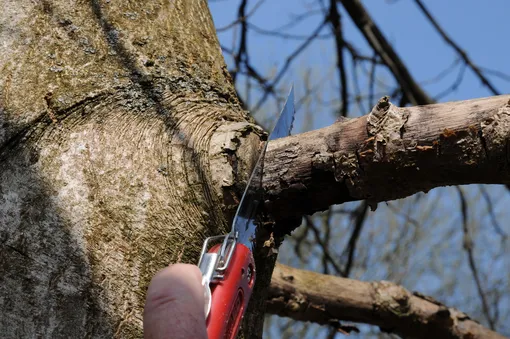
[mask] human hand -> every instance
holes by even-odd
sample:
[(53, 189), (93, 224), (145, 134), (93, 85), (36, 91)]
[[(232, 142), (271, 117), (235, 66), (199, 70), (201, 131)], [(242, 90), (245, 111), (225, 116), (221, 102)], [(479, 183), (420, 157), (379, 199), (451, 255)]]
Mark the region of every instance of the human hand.
[(176, 264), (165, 268), (154, 276), (148, 288), (143, 320), (144, 336), (147, 339), (182, 338), (207, 339), (204, 309), (204, 290), (201, 283), (202, 276), (198, 267), (194, 265), (184, 264)]

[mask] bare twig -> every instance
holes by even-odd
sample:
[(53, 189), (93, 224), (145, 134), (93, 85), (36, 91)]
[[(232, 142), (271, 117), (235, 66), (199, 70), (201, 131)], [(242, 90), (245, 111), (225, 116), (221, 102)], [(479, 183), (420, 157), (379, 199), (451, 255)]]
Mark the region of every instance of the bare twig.
[(437, 75), (430, 79), (422, 81), (421, 84), (423, 85), (432, 84), (438, 82), (448, 75), (450, 73), (454, 71), (456, 66), (460, 63), (461, 59), (457, 58), (446, 68), (438, 73)]
[(369, 79), (369, 88), (368, 103), (369, 107), (373, 107), (375, 103), (375, 98), (374, 94), (375, 90), (375, 77), (377, 62), (377, 56), (374, 51), (374, 58), (373, 56), (374, 61), (372, 62)]
[(348, 277), (352, 268), (354, 260), (354, 256), (356, 249), (356, 245), (358, 240), (361, 233), (362, 228), (365, 222), (369, 205), (368, 205), (367, 201), (363, 201), (360, 205), (356, 214), (354, 221), (354, 228), (349, 239), (347, 247), (342, 254), (347, 256), (347, 261), (343, 273), (343, 277)]
[[(242, 0), (238, 10), (238, 19), (241, 24), (241, 32), (239, 45), (237, 53), (234, 54), (235, 69), (231, 72), (232, 78), (235, 84), (237, 78), (237, 74), (240, 69), (241, 61), (248, 62), (247, 45), (246, 41), (247, 39), (247, 29), (246, 22), (240, 19), (245, 18), (245, 12), (248, 0)], [(243, 60), (243, 56), (245, 56), (245, 60)]]
[(464, 194), (462, 190), (459, 186), (455, 186), (458, 192), (461, 205), (462, 217), (462, 225), (464, 237), (463, 238), (463, 246), (468, 256), (469, 265), (473, 275), (479, 296), (481, 300), (482, 304), (483, 312), (488, 322), (491, 329), (494, 330), (495, 326), (494, 322), (490, 314), (489, 307), (484, 293), (482, 287), (478, 272), (474, 258), (473, 249), (474, 245), (470, 234), (469, 233), (468, 225), (467, 202)]
[(460, 69), (458, 74), (457, 77), (452, 85), (448, 88), (435, 96), (434, 100), (439, 100), (445, 96), (457, 90), (457, 89), (460, 85), (461, 84), (465, 74), (466, 66), (467, 65), (463, 64)]
[[(278, 83), (286, 72), (292, 62), (299, 54), (305, 50), (307, 46), (311, 43), (324, 27), (327, 21), (323, 21), (305, 41), (292, 53), (287, 57), (285, 63), (269, 86), (269, 88), (274, 88)], [(269, 93), (270, 92), (266, 90), (258, 102), (251, 111), (256, 112), (261, 106), (265, 101)]]
[(508, 238), (508, 235), (503, 231), (498, 222), (493, 208), (493, 204), (488, 193), (483, 185), (479, 185), (479, 188), (482, 195), (487, 205), (488, 210), (491, 221), (494, 228), (497, 233), (505, 240)]
[(319, 8), (315, 10), (308, 10), (303, 13), (298, 15), (294, 15), (291, 21), (281, 26), (274, 29), (276, 31), (284, 31), (292, 28), (299, 24), (305, 20), (308, 19), (313, 16), (320, 14), (322, 14), (322, 12)]
[(394, 50), (363, 6), (360, 0), (336, 0), (341, 3), (355, 24), (364, 36), (367, 41), (391, 72), (401, 87), (404, 95), (411, 104), (416, 105), (420, 105), (433, 103), (433, 101), (424, 91), (413, 78), (401, 59)]
[[(306, 40), (308, 37), (308, 35), (301, 35), (289, 33), (285, 33), (277, 30), (270, 30), (262, 28), (252, 23), (248, 23), (248, 27), (258, 34), (276, 37), (278, 38), (292, 40)], [(321, 34), (317, 35), (316, 39), (327, 39), (332, 37), (332, 34), (326, 33), (328, 34)]]
[(420, 225), (420, 223), (415, 219), (410, 216), (406, 213), (404, 213), (400, 211), (391, 204), (387, 204), (388, 209), (396, 215), (404, 217), (406, 221), (407, 222), (411, 224), (415, 227), (419, 227)]
[(305, 218), (307, 225), (312, 231), (314, 235), (318, 245), (320, 246), (323, 251), (323, 255), (326, 259), (326, 261), (332, 265), (336, 273), (340, 275), (343, 275), (343, 271), (340, 266), (333, 257), (330, 253), (326, 243), (322, 240), (321, 233), (315, 225), (311, 217), (309, 216), (305, 216)]
[(422, 12), (427, 18), (444, 40), (448, 44), (456, 51), (465, 63), (475, 74), (486, 87), (495, 95), (499, 95), (500, 93), (491, 82), (487, 79), (478, 66), (474, 64), (468, 56), (466, 52), (457, 45), (446, 33), (431, 14), (422, 2), (421, 0), (414, 0)]
[(510, 75), (507, 74), (500, 71), (491, 69), (484, 67), (478, 67), (484, 72), (500, 78), (506, 81), (509, 81), (510, 83)]
[[(324, 227), (325, 231), (324, 238), (324, 243), (327, 249), (328, 247), (329, 249), (329, 243), (331, 239), (330, 237), (331, 231), (331, 218), (332, 214), (331, 209), (330, 207), (323, 216), (322, 220)], [(326, 261), (324, 257), (323, 256), (323, 261), (324, 273), (327, 274), (329, 273), (329, 268)]]
[(344, 46), (344, 42), (341, 23), (340, 16), (337, 7), (336, 0), (330, 0), (330, 4), (329, 11), (327, 19), (332, 27), (332, 31), (334, 35), (337, 58), (337, 65), (339, 76), (340, 89), (341, 107), (339, 113), (340, 116), (346, 117), (348, 113), (348, 94), (347, 81), (344, 58), (343, 53)]
[[(239, 16), (236, 20), (224, 27), (218, 28), (215, 30), (219, 33), (227, 30), (239, 23), (243, 23), (246, 24), (249, 17), (253, 15), (262, 4), (265, 0), (259, 0), (248, 14), (241, 16)], [(242, 6), (244, 2), (245, 1), (240, 5)]]

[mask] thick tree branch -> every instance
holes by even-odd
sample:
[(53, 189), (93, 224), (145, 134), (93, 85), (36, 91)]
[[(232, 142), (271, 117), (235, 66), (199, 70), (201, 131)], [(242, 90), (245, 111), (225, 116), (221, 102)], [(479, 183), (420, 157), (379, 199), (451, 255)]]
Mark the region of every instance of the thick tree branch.
[(406, 108), (399, 108), (389, 103), (387, 98), (382, 98), (369, 115), (354, 119), (343, 120), (325, 128), (271, 142), (266, 155), (266, 173), (265, 177), (266, 205), (277, 219), (288, 219), (326, 209), (330, 205), (355, 200), (368, 199), (373, 206), (378, 202), (401, 198), (440, 186), (480, 183), (491, 184), (510, 183), (509, 163), (510, 159), (510, 95)]
[(344, 320), (375, 325), (380, 327), (383, 331), (395, 333), (406, 338), (503, 338), (505, 337), (484, 327), (461, 312), (453, 308), (448, 307), (433, 299), (417, 293), (412, 293), (404, 288), (386, 281), (374, 282), (364, 282), (301, 270), (277, 264), (274, 271), (267, 303), (267, 312), (301, 321), (309, 321), (321, 324), (328, 325)]

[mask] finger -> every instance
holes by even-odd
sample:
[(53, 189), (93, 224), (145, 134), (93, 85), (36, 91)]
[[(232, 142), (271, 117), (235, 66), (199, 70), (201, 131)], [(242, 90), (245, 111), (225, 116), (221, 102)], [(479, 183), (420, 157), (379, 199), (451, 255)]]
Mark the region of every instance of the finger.
[(148, 289), (146, 302), (144, 312), (144, 337), (148, 339), (179, 338), (186, 338), (207, 339), (204, 309), (204, 292), (201, 282), (201, 273), (197, 266), (184, 264), (175, 264), (164, 269), (157, 274), (152, 280)]

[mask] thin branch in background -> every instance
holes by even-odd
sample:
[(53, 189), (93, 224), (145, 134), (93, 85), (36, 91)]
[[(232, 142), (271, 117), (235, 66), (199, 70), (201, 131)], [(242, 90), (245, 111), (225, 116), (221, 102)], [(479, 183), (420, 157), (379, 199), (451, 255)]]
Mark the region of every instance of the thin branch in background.
[(341, 23), (341, 19), (337, 7), (336, 0), (330, 0), (330, 4), (329, 11), (327, 18), (331, 26), (334, 35), (337, 58), (337, 65), (339, 76), (341, 107), (339, 111), (340, 116), (346, 117), (348, 113), (348, 90), (346, 72), (345, 67), (344, 54), (343, 56), (344, 48), (344, 41)]
[[(299, 111), (300, 107), (308, 100), (309, 100), (311, 96), (316, 94), (320, 94), (323, 92), (319, 92), (323, 89), (324, 85), (332, 75), (333, 71), (335, 67), (330, 67), (331, 72), (328, 70), (321, 78), (317, 80), (313, 86), (308, 86), (305, 91), (305, 95), (301, 96), (295, 104), (296, 112)], [(321, 100), (320, 95), (314, 98), (319, 104), (323, 106), (328, 106), (332, 103), (327, 103)], [(310, 119), (314, 117), (310, 115)]]
[[(310, 69), (307, 69), (304, 73), (303, 77), (303, 81), (304, 93), (299, 100), (297, 106), (304, 105), (304, 120), (302, 126), (301, 132), (305, 132), (309, 131), (313, 129), (314, 117), (314, 113), (311, 106), (312, 103), (311, 96), (313, 92), (313, 89), (311, 85), (311, 77), (312, 73)], [(299, 110), (299, 106), (298, 108), (295, 110)]]
[(474, 244), (470, 234), (469, 235), (468, 221), (467, 202), (464, 193), (460, 187), (456, 186), (458, 192), (461, 205), (462, 218), (463, 238), (463, 248), (465, 249), (468, 256), (469, 265), (472, 272), (480, 299), (481, 299), (483, 311), (488, 323), (491, 330), (495, 330), (495, 324), (490, 314), (490, 312), (486, 297), (483, 291), (479, 275), (474, 258), (473, 250)]
[[(311, 43), (324, 27), (327, 21), (323, 21), (305, 41), (292, 53), (287, 57), (285, 63), (269, 86), (271, 89), (275, 87), (281, 79), (288, 69), (293, 60), (302, 52), (306, 49), (307, 46)], [(252, 110), (252, 112), (258, 111), (267, 98), (269, 91), (265, 90), (261, 98)]]
[(305, 220), (307, 225), (312, 231), (314, 235), (318, 245), (320, 246), (323, 251), (323, 254), (326, 259), (333, 267), (336, 273), (343, 276), (343, 272), (339, 265), (330, 253), (329, 250), (326, 245), (322, 239), (320, 230), (316, 227), (311, 217), (309, 216), (305, 216)]
[(248, 14), (241, 16), (239, 16), (236, 20), (224, 27), (218, 28), (216, 29), (217, 33), (219, 33), (227, 30), (233, 27), (239, 23), (247, 23), (247, 19), (255, 13), (265, 0), (259, 0)]
[[(372, 66), (371, 66), (374, 62), (378, 65), (382, 64), (381, 63), (378, 57), (376, 52), (374, 52), (374, 54), (376, 59), (372, 57), (366, 60), (370, 63), (370, 68), (366, 68), (366, 62), (362, 63), (361, 64), (361, 68), (363, 71), (365, 75), (370, 76), (372, 68)], [(400, 86), (395, 89), (394, 86), (388, 84), (375, 75), (373, 80), (377, 86), (382, 88), (386, 90), (388, 92), (395, 92), (398, 88), (400, 91)]]
[(454, 71), (456, 66), (461, 62), (461, 58), (457, 58), (446, 68), (438, 73), (437, 75), (430, 79), (422, 81), (421, 82), (422, 85), (427, 85), (439, 82), (449, 74)]
[[(238, 73), (239, 74), (244, 74), (256, 80), (258, 83), (265, 91), (275, 95), (273, 87), (269, 85), (266, 79), (259, 74), (249, 62), (249, 57), (247, 49), (248, 22), (245, 20), (248, 16), (253, 14), (257, 8), (264, 2), (260, 0), (252, 10), (249, 15), (245, 15), (247, 0), (242, 0), (238, 10), (238, 20), (234, 23), (241, 23), (241, 33), (239, 47), (237, 52), (234, 52), (233, 49), (229, 49), (224, 46), (220, 46), (224, 52), (231, 55), (234, 60), (235, 68), (230, 71), (234, 84), (236, 83)], [(247, 109), (248, 102), (241, 101), (242, 105)], [(247, 72), (243, 72), (243, 65)], [(236, 34), (234, 34), (234, 39), (236, 38)], [(249, 79), (246, 80), (249, 84)]]
[(251, 95), (252, 84), (250, 78), (247, 78), (245, 84), (245, 96), (246, 98), (244, 102), (245, 103), (245, 107), (249, 107), (250, 105), (251, 99), (250, 101)]
[(510, 82), (510, 75), (507, 74), (500, 71), (491, 69), (484, 67), (479, 67), (482, 71), (488, 74), (490, 74), (496, 77), (498, 77), (506, 81)]
[(309, 229), (306, 224), (303, 227), (304, 231), (300, 233), (295, 234), (294, 233), (292, 238), (294, 241), (294, 251), (297, 255), (300, 260), (304, 259), (301, 251), (302, 249), (303, 244), (306, 243), (306, 239), (308, 234)]
[[(361, 203), (359, 207), (355, 213), (354, 224), (354, 228), (349, 239), (347, 247), (342, 255), (343, 256), (347, 255), (347, 262), (342, 273), (342, 277), (348, 277), (352, 269), (354, 261), (354, 257), (356, 246), (364, 224), (365, 224), (368, 208), (369, 206), (366, 200)], [(336, 334), (338, 334), (338, 328), (334, 327), (329, 328), (328, 338), (335, 338)]]
[[(295, 103), (296, 111), (299, 111), (302, 105), (313, 95), (319, 92), (324, 86), (324, 84), (329, 77), (334, 73), (332, 72), (335, 67), (331, 67), (331, 71), (325, 72), (325, 75), (318, 80), (316, 82), (312, 87), (306, 90), (303, 96)], [(334, 98), (330, 100), (323, 100), (319, 97), (315, 97), (316, 102), (322, 106), (329, 106), (337, 104), (337, 100)], [(350, 102), (361, 101), (365, 101), (370, 95), (359, 95), (357, 96), (349, 96), (348, 101)], [(381, 97), (387, 95), (388, 91), (382, 91), (373, 94), (372, 97)], [(374, 60), (374, 61), (377, 66), (378, 62)], [(350, 213), (345, 211), (344, 211), (346, 213)], [(373, 106), (373, 104), (370, 105)]]
[[(354, 103), (357, 101), (362, 101), (367, 100), (369, 99), (369, 95), (364, 95), (354, 96), (350, 95), (348, 99), (350, 103)], [(316, 100), (320, 105), (325, 106), (329, 106), (337, 104), (337, 100), (336, 99), (326, 100), (316, 99)], [(389, 94), (388, 93), (387, 91), (382, 91), (374, 94), (374, 97), (380, 98)], [(398, 93), (397, 94), (397, 89), (390, 93), (390, 98), (395, 98)], [(298, 105), (296, 103), (296, 112), (297, 110)]]
[[(354, 228), (349, 239), (347, 247), (342, 255), (343, 256), (347, 254), (348, 257), (347, 262), (341, 275), (344, 277), (349, 277), (354, 261), (354, 256), (356, 248), (357, 242), (364, 224), (365, 224), (368, 208), (369, 206), (366, 200), (361, 203), (359, 207), (354, 214), (355, 215), (354, 222)], [(338, 328), (333, 326), (329, 329), (328, 338), (335, 338), (336, 334), (338, 334)]]
[(388, 68), (400, 86), (406, 101), (414, 105), (420, 105), (433, 103), (433, 101), (418, 84), (414, 79), (398, 55), (382, 33), (359, 0), (336, 0), (341, 3), (348, 14), (372, 48), (378, 55), (383, 62)]
[[(332, 214), (331, 212), (331, 208), (329, 208), (325, 214), (323, 214), (322, 222), (324, 226), (325, 230), (324, 239), (324, 245), (328, 248), (329, 248), (329, 244), (331, 231), (331, 218)], [(324, 274), (328, 274), (329, 273), (329, 269), (327, 263), (324, 259), (324, 256), (323, 259)]]
[[(344, 46), (351, 55), (354, 70), (353, 71), (353, 81), (356, 91), (354, 100), (358, 105), (361, 112), (368, 112), (370, 107), (373, 107), (375, 100), (375, 90), (376, 84), (381, 87), (386, 88), (390, 91), (388, 85), (380, 81), (376, 76), (376, 70), (378, 65), (385, 65), (379, 59), (377, 53), (373, 50), (373, 56), (369, 57), (369, 56), (360, 55), (354, 46), (350, 43), (344, 40)], [(368, 78), (368, 95), (361, 95), (360, 93), (358, 81), (358, 69), (364, 71)], [(362, 103), (366, 99), (369, 109), (362, 107)], [(364, 69), (365, 63), (370, 63), (370, 68), (368, 71)], [(381, 97), (388, 94), (385, 92), (377, 95)]]
[(442, 92), (436, 95), (434, 99), (438, 101), (442, 98), (451, 93), (457, 90), (460, 85), (461, 84), (465, 74), (466, 69), (466, 65), (464, 64), (463, 63), (459, 70), (459, 72), (456, 79), (452, 85), (448, 88)]
[(404, 218), (406, 222), (411, 224), (415, 227), (420, 227), (420, 223), (415, 219), (410, 216), (406, 213), (404, 213), (399, 210), (394, 206), (391, 204), (387, 204), (388, 209), (394, 214), (400, 216)]
[(369, 205), (365, 199), (360, 205), (356, 213), (356, 216), (354, 220), (354, 228), (349, 239), (347, 247), (344, 251), (342, 255), (343, 256), (347, 255), (347, 261), (345, 267), (343, 271), (343, 276), (348, 277), (353, 266), (354, 256), (356, 249), (357, 242), (361, 233), (361, 231), (366, 220)]
[(369, 94), (368, 98), (369, 102), (368, 103), (369, 107), (373, 107), (375, 103), (375, 95), (374, 97), (375, 89), (375, 78), (376, 70), (377, 62), (376, 64), (377, 56), (375, 52), (373, 57), (374, 61), (372, 62), (370, 71), (369, 80)]
[(483, 185), (479, 185), (479, 188), (482, 195), (487, 205), (488, 210), (492, 225), (495, 231), (502, 237), (503, 241), (507, 240), (508, 235), (503, 231), (498, 222), (493, 208), (493, 204), (488, 193)]
[[(500, 315), (500, 311), (498, 305), (498, 301), (504, 296), (500, 295), (502, 294), (499, 290), (495, 289), (491, 292), (492, 296), (493, 304), (495, 305), (493, 315), (493, 319), (496, 324), (499, 322)], [(499, 281), (499, 284), (502, 285), (505, 283), (503, 281)]]
[(353, 45), (353, 44), (349, 42), (346, 40), (344, 40), (344, 46), (351, 55), (353, 59), (356, 59), (356, 61), (364, 61), (372, 63), (374, 62), (378, 64), (379, 65), (384, 65), (377, 57), (377, 56), (376, 52), (372, 57), (364, 55), (361, 55), (358, 51)]
[(284, 321), (283, 319), (283, 324), (280, 325), (279, 329), (280, 333), (284, 333), (289, 329), (296, 325), (296, 322), (292, 319), (285, 319)]
[(220, 47), (223, 53), (224, 52), (225, 52), (231, 56), (233, 56), (234, 53), (233, 50), (223, 45), (220, 45)]
[(305, 12), (301, 14), (293, 16), (290, 22), (274, 29), (276, 31), (284, 31), (288, 29), (290, 29), (294, 27), (303, 21), (309, 18), (318, 14), (322, 14), (322, 12), (319, 8), (315, 10), (308, 10)]
[(246, 22), (240, 19), (245, 17), (245, 12), (248, 0), (242, 0), (238, 10), (238, 19), (241, 24), (241, 31), (239, 47), (237, 53), (234, 54), (234, 59), (235, 69), (231, 73), (234, 84), (236, 83), (237, 75), (241, 67), (241, 62), (243, 61), (243, 57), (245, 57), (244, 61), (248, 64), (247, 43), (247, 29)]
[(332, 215), (340, 214), (343, 215), (349, 214), (347, 215), (352, 215), (356, 213), (356, 210), (350, 210), (337, 208), (333, 209), (333, 205), (332, 207), (330, 207)]
[(263, 89), (268, 92), (276, 96), (275, 90), (273, 86), (268, 83), (270, 82), (259, 73), (249, 64), (247, 63), (245, 66), (247, 71), (246, 75), (251, 77), (256, 80)]
[[(287, 33), (283, 33), (279, 31), (275, 30), (270, 30), (264, 29), (252, 23), (247, 23), (250, 29), (254, 31), (254, 32), (262, 35), (271, 36), (283, 39), (290, 40), (305, 40), (309, 37), (306, 35), (302, 35)], [(323, 34), (317, 35), (316, 39), (327, 39), (332, 37), (332, 34), (328, 33), (327, 34)]]
[(465, 63), (475, 74), (486, 87), (495, 95), (499, 95), (500, 93), (495, 87), (485, 76), (477, 65), (475, 65), (467, 55), (467, 53), (456, 44), (446, 33), (434, 18), (422, 2), (421, 0), (414, 0), (422, 12), (427, 18), (441, 36), (445, 42), (451, 46), (459, 55)]

